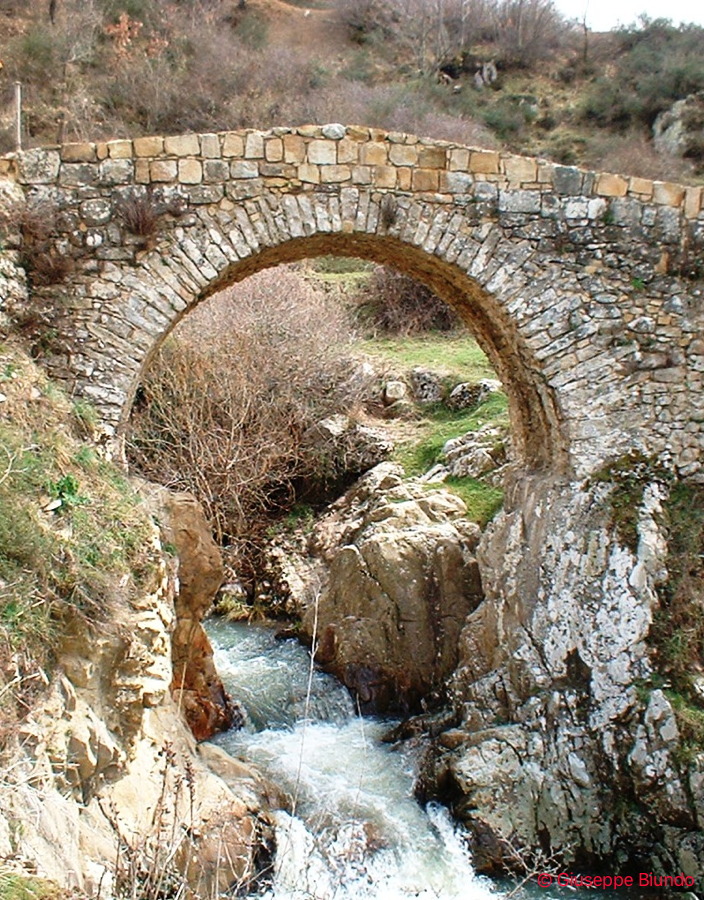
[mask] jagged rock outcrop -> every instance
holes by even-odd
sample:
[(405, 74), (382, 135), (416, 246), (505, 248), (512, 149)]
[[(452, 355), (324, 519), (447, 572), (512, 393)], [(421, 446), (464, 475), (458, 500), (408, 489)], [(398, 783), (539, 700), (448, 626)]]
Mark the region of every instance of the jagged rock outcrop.
[(653, 125), (653, 141), (658, 150), (677, 156), (693, 159), (704, 166), (704, 92), (698, 92), (675, 102), (671, 108), (659, 114)]
[[(82, 620), (69, 629), (58, 654), (57, 671), (46, 696), (21, 725), (14, 750), (6, 749), (6, 773), (0, 784), (0, 858), (52, 880), (65, 889), (79, 888), (92, 898), (112, 897), (114, 888), (122, 896), (139, 889), (140, 880), (163, 871), (165, 879), (183, 878), (199, 898), (245, 883), (256, 874), (258, 854), (268, 838), (261, 813), (268, 789), (251, 774), (243, 771), (241, 792), (236, 777), (221, 778), (208, 766), (208, 756), (198, 756), (195, 743), (172, 696), (171, 635), (175, 617), (173, 599), (175, 583), (171, 569), (162, 558), (153, 587), (130, 604), (116, 600), (101, 628), (88, 628)], [(161, 554), (155, 534), (153, 554)]]
[(491, 523), (477, 550), (486, 598), (469, 616), (460, 638), (460, 662), (453, 679), (453, 702), (460, 727), (452, 730), (451, 740), (436, 740), (423, 776), (422, 796), (440, 795), (450, 800), (473, 836), (479, 867), (495, 871), (516, 862), (512, 847), (558, 851), (567, 864), (591, 868), (608, 863), (612, 870), (641, 864), (700, 877), (704, 848), (701, 790), (704, 753), (683, 756), (673, 704), (654, 679), (648, 644), (659, 585), (666, 576), (661, 502), (664, 490), (656, 483), (645, 485), (638, 514), (637, 546), (626, 548), (611, 524), (611, 485), (600, 483), (561, 483), (534, 476), (514, 485), (506, 509)]
[(307, 496), (325, 495), (328, 499), (336, 496), (356, 478), (387, 458), (393, 449), (393, 442), (383, 429), (362, 424), (346, 414), (335, 414), (317, 422), (304, 434), (303, 451), (316, 457), (315, 476), (308, 479), (307, 489), (303, 492)]
[(160, 510), (161, 526), (165, 541), (176, 550), (178, 561), (178, 587), (175, 597), (175, 624), (171, 640), (171, 652), (173, 672), (172, 692), (197, 740), (203, 740), (229, 727), (238, 719), (239, 711), (227, 694), (214, 665), (212, 647), (202, 625), (202, 621), (224, 579), (224, 568), (221, 553), (214, 540), (201, 506), (192, 495), (161, 490), (157, 494)]
[(319, 520), (308, 540), (309, 560), (300, 555), (294, 564), (289, 550), (279, 553), (279, 565), (301, 606), (303, 635), (317, 643), (316, 659), (356, 693), (364, 710), (417, 710), (421, 701), (442, 690), (443, 682), (457, 664), (458, 637), (466, 616), (481, 600), (481, 587), (473, 554), (479, 538), (479, 527), (465, 519), (466, 508), (459, 498), (444, 490), (429, 490), (418, 482), (404, 479), (401, 467), (385, 462), (371, 470)]

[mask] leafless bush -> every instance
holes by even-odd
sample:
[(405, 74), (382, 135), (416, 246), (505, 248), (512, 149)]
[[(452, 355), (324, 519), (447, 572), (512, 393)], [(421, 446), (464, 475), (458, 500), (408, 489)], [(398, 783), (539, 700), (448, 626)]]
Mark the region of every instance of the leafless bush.
[(378, 266), (359, 298), (358, 313), (363, 324), (373, 332), (404, 336), (420, 334), (431, 331), (449, 331), (460, 326), (460, 321), (452, 309), (428, 288), (413, 279), (394, 270)]
[(419, 72), (434, 72), (446, 58), (468, 52), (479, 39), (492, 40), (498, 48), (500, 55), (507, 64), (527, 66), (542, 57), (562, 40), (569, 27), (550, 0), (425, 0), (365, 0), (361, 4), (350, 0), (337, 0), (338, 14), (349, 30), (353, 39), (362, 42), (381, 34), (394, 48), (398, 56), (411, 61)]
[(222, 543), (232, 544), (240, 565), (246, 566), (270, 514), (291, 502), (296, 481), (315, 471), (315, 452), (303, 450), (303, 436), (308, 426), (334, 412), (350, 410), (359, 400), (350, 382), (343, 352), (351, 337), (347, 316), (337, 303), (311, 288), (299, 273), (282, 267), (253, 277), (205, 303), (182, 323), (154, 360), (144, 378), (134, 410), (129, 441), (129, 459), (147, 477), (176, 488), (192, 490), (204, 504)]
[(23, 205), (11, 205), (0, 213), (0, 232), (20, 234), (20, 263), (27, 273), (30, 284), (34, 287), (43, 287), (62, 283), (74, 269), (73, 259), (61, 253), (55, 245), (55, 240), (57, 232), (56, 211), (53, 205), (47, 202)]
[(658, 180), (687, 182), (692, 177), (693, 167), (688, 161), (657, 150), (651, 140), (641, 131), (631, 131), (624, 134), (602, 133), (592, 135), (586, 148), (585, 157), (586, 164), (599, 169), (607, 167), (611, 171), (627, 175), (631, 175)]
[(552, 0), (500, 0), (495, 9), (495, 34), (501, 57), (505, 64), (517, 66), (528, 67), (559, 46), (571, 28), (555, 7)]

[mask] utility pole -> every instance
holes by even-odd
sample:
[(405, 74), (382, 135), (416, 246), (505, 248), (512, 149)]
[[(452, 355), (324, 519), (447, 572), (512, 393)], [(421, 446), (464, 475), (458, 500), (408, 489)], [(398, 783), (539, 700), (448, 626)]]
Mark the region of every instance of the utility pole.
[(22, 87), (21, 82), (17, 81), (14, 84), (15, 114), (15, 146), (16, 151), (21, 151), (22, 147)]

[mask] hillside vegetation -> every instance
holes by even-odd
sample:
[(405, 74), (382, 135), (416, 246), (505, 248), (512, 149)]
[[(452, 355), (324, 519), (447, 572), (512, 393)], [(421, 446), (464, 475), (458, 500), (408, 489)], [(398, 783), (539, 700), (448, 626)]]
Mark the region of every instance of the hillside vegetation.
[(0, 150), (12, 150), (12, 83), (23, 83), (25, 145), (89, 139), (337, 121), (376, 126), (484, 146), (501, 146), (530, 155), (541, 154), (558, 161), (672, 180), (700, 178), (704, 149), (700, 140), (689, 143), (684, 160), (656, 151), (651, 140), (654, 118), (674, 102), (704, 89), (703, 28), (645, 20), (622, 32), (595, 35), (562, 18), (548, 0), (442, 0), (317, 0), (305, 3), (276, 0), (184, 0), (177, 4), (141, 0), (0, 0)]

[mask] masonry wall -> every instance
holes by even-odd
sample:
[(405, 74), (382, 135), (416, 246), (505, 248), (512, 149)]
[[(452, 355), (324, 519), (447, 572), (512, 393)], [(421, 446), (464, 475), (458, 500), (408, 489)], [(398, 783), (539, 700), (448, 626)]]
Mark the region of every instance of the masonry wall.
[[(519, 455), (526, 466), (581, 476), (633, 448), (666, 459), (684, 476), (701, 477), (704, 442), (704, 361), (702, 275), (704, 251), (703, 189), (580, 170), (543, 161), (368, 129), (333, 124), (271, 131), (153, 137), (34, 150), (0, 160), (0, 177), (20, 187), (31, 207), (56, 212), (56, 251), (72, 258), (75, 266), (66, 283), (33, 291), (53, 305), (57, 335), (50, 366), (99, 406), (108, 436), (123, 427), (144, 364), (174, 323), (204, 296), (261, 268), (318, 253), (362, 256), (392, 265), (429, 283), (467, 319), (509, 390)], [(134, 197), (143, 197), (158, 220), (154, 235), (136, 235), (130, 228), (128, 208)]]

